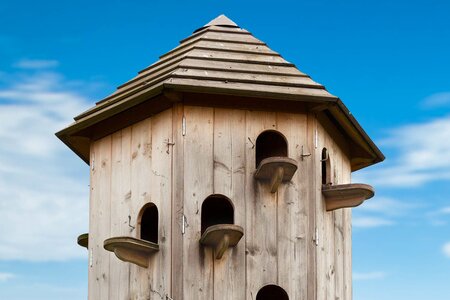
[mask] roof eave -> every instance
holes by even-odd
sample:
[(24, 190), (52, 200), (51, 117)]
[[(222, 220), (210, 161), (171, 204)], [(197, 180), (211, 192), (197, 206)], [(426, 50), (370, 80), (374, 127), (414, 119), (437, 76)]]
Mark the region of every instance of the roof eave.
[(356, 171), (358, 170), (383, 161), (385, 158), (384, 154), (381, 151), (361, 126), (354, 116), (340, 99), (337, 99), (336, 103), (337, 107), (354, 129), (357, 131), (361, 138), (370, 150), (368, 153), (372, 157), (369, 159), (360, 160), (356, 162), (356, 160), (352, 162), (352, 171)]
[(332, 95), (319, 97), (315, 96), (301, 95), (277, 92), (260, 92), (253, 90), (237, 89), (217, 87), (201, 87), (194, 85), (181, 85), (172, 83), (168, 80), (157, 85), (146, 91), (137, 97), (135, 95), (117, 102), (98, 111), (95, 111), (78, 120), (55, 134), (62, 141), (84, 161), (89, 165), (89, 147), (91, 139), (81, 134), (81, 132), (85, 132), (95, 125), (143, 102), (149, 101), (165, 91), (172, 91), (184, 93), (215, 94), (229, 96), (292, 101), (319, 104), (327, 104), (331, 112), (341, 116), (337, 119), (346, 126), (351, 126), (353, 134), (347, 132), (350, 138), (359, 144), (363, 143), (369, 158), (359, 159), (352, 162), (352, 172), (377, 163), (383, 161), (385, 157), (379, 149), (363, 129), (348, 109), (340, 99)]

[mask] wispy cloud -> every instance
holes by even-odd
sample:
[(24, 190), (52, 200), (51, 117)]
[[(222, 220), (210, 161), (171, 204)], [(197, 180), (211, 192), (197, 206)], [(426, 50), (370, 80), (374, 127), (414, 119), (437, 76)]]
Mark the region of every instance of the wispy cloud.
[(353, 280), (357, 281), (368, 280), (376, 280), (383, 279), (388, 275), (384, 272), (377, 271), (375, 272), (369, 272), (365, 273), (357, 272), (353, 272)]
[(385, 226), (393, 225), (394, 223), (393, 221), (383, 218), (379, 217), (361, 216), (354, 216), (352, 222), (353, 227), (360, 228), (371, 228)]
[(424, 108), (436, 108), (450, 105), (450, 92), (441, 92), (429, 96), (423, 100), (422, 105)]
[(449, 257), (450, 259), (450, 242), (447, 242), (442, 248), (442, 250), (445, 256)]
[(15, 275), (11, 273), (4, 273), (0, 272), (0, 282), (5, 282), (15, 277)]
[(406, 203), (406, 202), (387, 197), (376, 197), (372, 200), (366, 201), (363, 205), (358, 208), (359, 213), (369, 213), (380, 214), (386, 216), (399, 216), (407, 214), (413, 209), (417, 208), (417, 205), (412, 203)]
[(67, 80), (60, 73), (45, 71), (21, 72), (0, 78), (0, 160), (0, 219), (3, 223), (0, 227), (0, 260), (27, 260), (31, 261), (62, 260), (84, 256), (85, 252), (75, 246), (75, 239), (78, 234), (86, 231), (88, 214), (88, 193), (87, 168), (54, 136), (55, 132), (70, 123), (73, 115), (84, 110), (88, 105), (87, 99), (76, 91), (73, 83)]
[(403, 217), (409, 215), (414, 210), (418, 208), (417, 204), (407, 203), (400, 200), (387, 197), (376, 197), (366, 202), (353, 212), (353, 219), (352, 223), (354, 228), (371, 228), (395, 225), (399, 223)]
[(450, 116), (446, 116), (422, 123), (412, 124), (400, 127), (391, 131), (388, 137), (380, 142), (383, 147), (391, 150), (395, 153), (394, 158), (380, 167), (363, 171), (355, 176), (363, 182), (368, 179), (375, 185), (380, 186), (405, 187), (413, 187), (422, 185), (428, 182), (439, 180), (450, 180), (450, 155), (447, 155), (450, 151)]
[(32, 59), (23, 59), (14, 64), (14, 67), (22, 69), (43, 69), (54, 68), (58, 66), (59, 62), (56, 60), (52, 60)]
[(426, 216), (427, 216), (430, 221), (432, 225), (438, 226), (442, 226), (447, 224), (448, 222), (448, 217), (450, 214), (450, 206), (446, 206), (448, 207), (443, 207), (434, 211), (429, 212)]

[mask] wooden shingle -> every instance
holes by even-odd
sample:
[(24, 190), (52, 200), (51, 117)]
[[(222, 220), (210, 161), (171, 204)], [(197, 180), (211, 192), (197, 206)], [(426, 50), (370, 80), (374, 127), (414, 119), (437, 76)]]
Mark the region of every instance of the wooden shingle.
[(62, 140), (88, 163), (87, 143), (102, 134), (95, 133), (105, 120), (121, 114), (140, 104), (150, 101), (148, 105), (156, 107), (151, 113), (157, 113), (156, 109), (165, 109), (170, 103), (163, 104), (155, 102), (171, 100), (164, 96), (165, 91), (184, 93), (216, 94), (234, 97), (248, 97), (258, 101), (269, 101), (273, 102), (294, 101), (305, 103), (309, 107), (316, 107), (320, 104), (325, 108), (333, 106), (332, 114), (336, 114), (335, 119), (342, 123), (342, 128), (351, 128), (349, 135), (366, 153), (356, 169), (375, 163), (384, 159), (383, 155), (362, 129), (341, 101), (326, 90), (324, 86), (314, 81), (307, 75), (297, 69), (295, 65), (287, 61), (279, 54), (271, 49), (264, 43), (223, 15), (221, 15), (196, 31), (189, 37), (181, 41), (179, 46), (161, 56), (159, 60), (138, 73), (138, 75), (122, 85), (112, 94), (97, 102), (95, 106), (74, 118), (76, 122), (56, 134)]

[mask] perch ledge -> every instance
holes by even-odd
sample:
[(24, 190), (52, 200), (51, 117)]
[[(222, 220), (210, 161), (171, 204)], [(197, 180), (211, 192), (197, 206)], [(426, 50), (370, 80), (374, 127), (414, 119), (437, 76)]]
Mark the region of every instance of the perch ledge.
[(130, 262), (142, 267), (147, 268), (149, 264), (149, 260), (148, 259), (151, 254), (159, 251), (159, 245), (145, 240), (138, 239), (131, 237), (115, 237), (104, 240), (104, 248), (109, 251), (114, 252), (117, 257), (121, 260), (126, 262)]
[(297, 162), (293, 159), (286, 157), (270, 157), (262, 160), (258, 166), (255, 174), (255, 178), (259, 180), (270, 180), (271, 193), (275, 193), (278, 189), (278, 186), (283, 182), (291, 180), (297, 169)]
[(78, 236), (77, 240), (77, 244), (82, 247), (88, 248), (89, 233), (85, 233)]
[(236, 246), (242, 237), (243, 235), (243, 229), (241, 226), (230, 224), (219, 224), (208, 227), (202, 235), (200, 242), (203, 246), (213, 247), (215, 250), (216, 259), (221, 259), (223, 255), (227, 248)]
[(346, 184), (327, 186), (324, 185), (322, 188), (322, 192), (325, 198), (326, 204), (326, 210), (330, 211), (342, 208), (355, 207), (361, 204), (366, 200), (372, 198), (374, 195), (374, 190), (372, 186), (365, 184), (358, 184)]

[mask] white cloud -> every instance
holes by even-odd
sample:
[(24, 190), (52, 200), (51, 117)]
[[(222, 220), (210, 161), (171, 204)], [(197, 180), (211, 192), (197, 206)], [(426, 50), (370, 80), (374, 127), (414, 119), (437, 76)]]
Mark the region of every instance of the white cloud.
[(374, 213), (381, 214), (387, 216), (399, 216), (403, 215), (408, 214), (408, 212), (416, 208), (418, 205), (413, 204), (387, 197), (375, 197), (365, 202), (362, 206), (358, 207), (358, 213)]
[(447, 242), (442, 248), (442, 250), (444, 254), (445, 255), (450, 258), (450, 242)]
[(386, 148), (391, 149), (395, 152), (394, 158), (385, 162), (382, 166), (369, 169), (356, 174), (357, 180), (364, 182), (370, 178), (370, 182), (377, 186), (408, 187), (413, 187), (422, 185), (428, 182), (440, 180), (450, 180), (450, 143), (450, 116), (446, 116), (422, 123), (408, 125), (392, 130), (387, 138), (379, 143)]
[(354, 216), (352, 222), (353, 227), (360, 228), (371, 228), (385, 226), (393, 225), (394, 223), (393, 221), (381, 217), (361, 216)]
[(414, 211), (420, 208), (418, 204), (402, 201), (401, 200), (388, 197), (378, 197), (378, 196), (371, 199), (353, 211), (353, 227), (358, 228), (371, 228), (395, 225), (402, 223), (407, 218), (414, 214)]
[(422, 106), (426, 108), (435, 108), (450, 105), (450, 92), (440, 92), (442, 93), (437, 93), (430, 96), (424, 99), (423, 103), (422, 101)]
[(11, 74), (0, 79), (0, 170), (0, 219), (3, 223), (0, 227), (0, 260), (21, 260), (34, 261), (63, 260), (86, 256), (85, 250), (76, 246), (76, 235), (87, 231), (88, 215), (88, 168), (55, 137), (54, 133), (69, 124), (74, 115), (86, 109), (88, 101), (73, 88), (73, 83), (68, 81), (56, 72), (23, 72), (19, 74)]
[(449, 207), (445, 207), (440, 209), (439, 211), (440, 213), (445, 215), (450, 214), (450, 205)]
[(377, 271), (378, 272), (366, 272), (368, 273), (353, 272), (353, 280), (357, 281), (366, 280), (372, 280), (383, 279), (386, 277), (386, 273)]
[(15, 275), (11, 273), (4, 273), (0, 272), (0, 282), (5, 282), (15, 277)]
[(59, 64), (59, 62), (55, 60), (48, 60), (28, 59), (23, 59), (19, 61), (14, 65), (16, 68), (25, 69), (44, 69), (57, 67)]
[(430, 212), (426, 214), (431, 224), (437, 226), (442, 226), (447, 224), (448, 222), (448, 215), (450, 215), (450, 206), (446, 207), (443, 207), (437, 210), (433, 211)]

